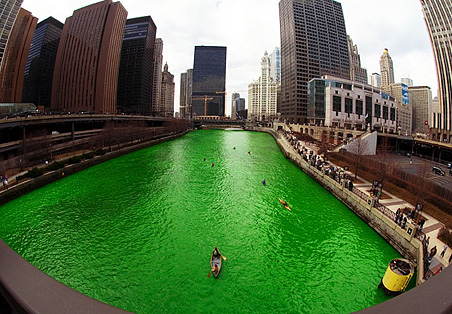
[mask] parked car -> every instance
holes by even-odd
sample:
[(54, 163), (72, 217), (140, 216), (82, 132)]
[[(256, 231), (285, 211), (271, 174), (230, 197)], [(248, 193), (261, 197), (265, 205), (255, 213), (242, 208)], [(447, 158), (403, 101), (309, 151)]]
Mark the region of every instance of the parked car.
[(433, 166), (432, 168), (432, 172), (439, 175), (444, 176), (445, 176), (445, 172), (440, 168), (436, 166)]

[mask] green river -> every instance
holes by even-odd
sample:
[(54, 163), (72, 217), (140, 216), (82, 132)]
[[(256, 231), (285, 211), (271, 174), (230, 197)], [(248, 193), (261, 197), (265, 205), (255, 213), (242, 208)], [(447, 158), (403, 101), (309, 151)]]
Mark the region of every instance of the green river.
[[(390, 260), (400, 256), (389, 244), (326, 190), (283, 156), (273, 137), (268, 134), (242, 131), (198, 130), (172, 141), (117, 158), (57, 181), (0, 207), (0, 238), (28, 261), (57, 280), (89, 296), (117, 307), (137, 313), (208, 313), (216, 311), (223, 313), (350, 313), (388, 300), (378, 285)], [(211, 252), (216, 245), (226, 258), (218, 278), (209, 277)], [(293, 210), (288, 212), (280, 203), (278, 198), (285, 199)]]

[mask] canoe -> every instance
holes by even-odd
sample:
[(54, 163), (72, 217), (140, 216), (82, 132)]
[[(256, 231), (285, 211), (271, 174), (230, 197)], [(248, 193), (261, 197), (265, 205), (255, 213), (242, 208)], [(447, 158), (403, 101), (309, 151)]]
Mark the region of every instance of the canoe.
[[(222, 259), (221, 254), (218, 249), (216, 246), (212, 254), (211, 261), (211, 267), (213, 275), (217, 278), (220, 272), (222, 263)], [(214, 255), (216, 249), (218, 253), (218, 255)], [(216, 270), (215, 267), (215, 266), (217, 266)]]
[(287, 210), (292, 211), (290, 207), (287, 205), (285, 204), (287, 203), (279, 198), (280, 203), (284, 206)]

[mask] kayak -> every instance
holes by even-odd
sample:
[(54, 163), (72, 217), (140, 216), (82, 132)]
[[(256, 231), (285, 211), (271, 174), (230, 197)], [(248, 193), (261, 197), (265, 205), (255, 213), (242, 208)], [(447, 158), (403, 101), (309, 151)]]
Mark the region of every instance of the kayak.
[[(217, 278), (220, 272), (222, 264), (222, 257), (217, 247), (216, 246), (212, 254), (211, 261), (211, 267), (213, 275)], [(219, 253), (216, 255), (214, 254), (216, 249), (217, 252)], [(216, 265), (216, 269), (215, 267)]]
[(284, 206), (287, 210), (292, 211), (290, 207), (289, 207), (287, 203), (279, 198), (280, 203)]

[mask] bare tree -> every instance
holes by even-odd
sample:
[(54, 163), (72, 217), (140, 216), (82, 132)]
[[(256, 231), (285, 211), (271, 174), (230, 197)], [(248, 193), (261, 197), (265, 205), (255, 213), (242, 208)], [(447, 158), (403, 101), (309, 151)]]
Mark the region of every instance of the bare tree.
[(361, 162), (362, 156), (366, 154), (368, 152), (369, 146), (367, 142), (360, 137), (356, 138), (354, 141), (347, 146), (347, 151), (353, 154), (353, 165), (355, 169), (355, 179), (357, 178), (358, 172), (361, 167)]

